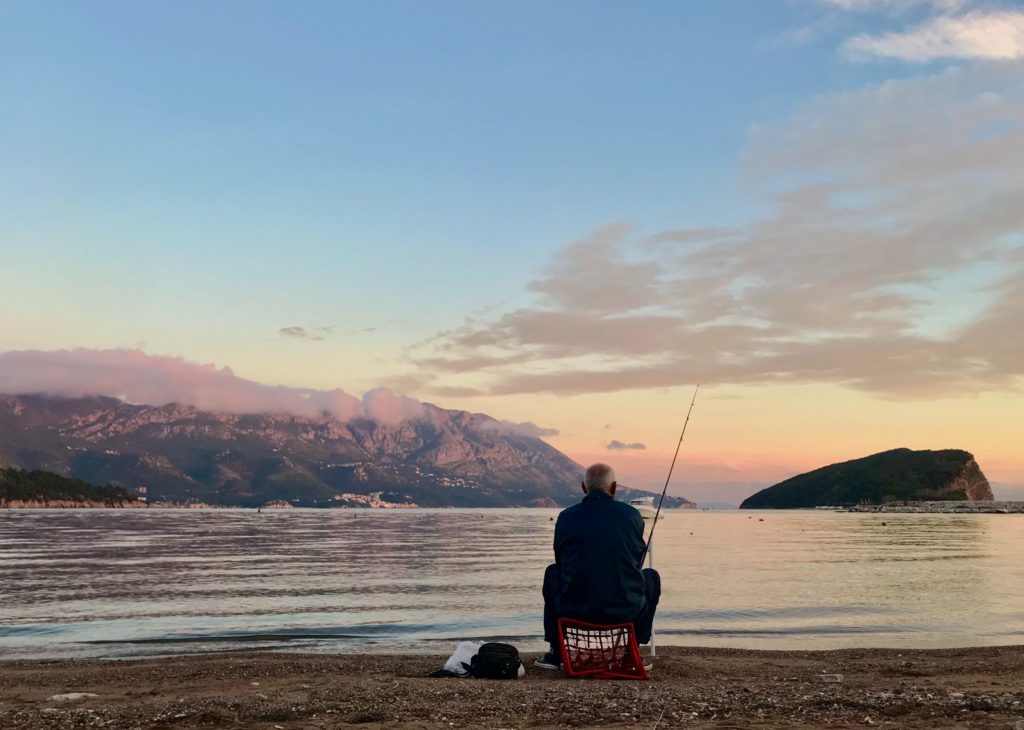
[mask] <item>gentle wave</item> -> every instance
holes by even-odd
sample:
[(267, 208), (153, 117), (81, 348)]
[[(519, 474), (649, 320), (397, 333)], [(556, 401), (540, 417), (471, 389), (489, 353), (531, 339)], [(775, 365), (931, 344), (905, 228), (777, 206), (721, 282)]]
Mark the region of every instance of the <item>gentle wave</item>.
[[(551, 555), (554, 510), (270, 511), (13, 510), (0, 512), (0, 653), (9, 656), (127, 656), (157, 652), (211, 651), (245, 646), (313, 651), (438, 651), (457, 640), (511, 637), (524, 649), (542, 648), (540, 579)], [(672, 512), (660, 523), (653, 553), (665, 587), (656, 622), (658, 642), (764, 648), (829, 648), (879, 645), (921, 647), (1019, 643), (1024, 634), (1024, 567), (1013, 556), (1024, 554), (1023, 518), (1012, 515), (880, 515), (819, 512)]]

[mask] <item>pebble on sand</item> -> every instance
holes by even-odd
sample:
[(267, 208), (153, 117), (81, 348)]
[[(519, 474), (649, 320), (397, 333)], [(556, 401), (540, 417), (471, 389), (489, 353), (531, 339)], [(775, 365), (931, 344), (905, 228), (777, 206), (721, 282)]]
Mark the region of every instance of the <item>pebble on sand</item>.
[(54, 694), (49, 699), (50, 701), (63, 702), (71, 702), (89, 698), (98, 697), (98, 694), (86, 692), (71, 692), (73, 693)]

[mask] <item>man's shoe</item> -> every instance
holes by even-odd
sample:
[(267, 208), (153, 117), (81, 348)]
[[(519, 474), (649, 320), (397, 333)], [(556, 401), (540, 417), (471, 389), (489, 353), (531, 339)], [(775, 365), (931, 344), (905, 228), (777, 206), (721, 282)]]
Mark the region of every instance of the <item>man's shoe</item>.
[(560, 671), (562, 668), (562, 664), (561, 657), (556, 652), (548, 651), (539, 659), (535, 662), (535, 666), (541, 669), (552, 671)]

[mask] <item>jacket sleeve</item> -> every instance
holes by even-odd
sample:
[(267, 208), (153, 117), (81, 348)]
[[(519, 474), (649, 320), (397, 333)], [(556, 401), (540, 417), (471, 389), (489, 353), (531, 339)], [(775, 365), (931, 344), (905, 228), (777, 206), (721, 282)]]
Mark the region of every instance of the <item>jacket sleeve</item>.
[(562, 530), (564, 529), (562, 523), (562, 515), (560, 514), (556, 522), (553, 543), (553, 548), (555, 563), (560, 572), (562, 568), (562, 562), (560, 546), (561, 542), (560, 538)]
[(646, 543), (644, 539), (644, 522), (643, 518), (638, 511), (634, 510), (633, 521), (633, 532), (635, 539), (635, 559), (639, 568), (643, 568), (643, 561), (646, 548)]

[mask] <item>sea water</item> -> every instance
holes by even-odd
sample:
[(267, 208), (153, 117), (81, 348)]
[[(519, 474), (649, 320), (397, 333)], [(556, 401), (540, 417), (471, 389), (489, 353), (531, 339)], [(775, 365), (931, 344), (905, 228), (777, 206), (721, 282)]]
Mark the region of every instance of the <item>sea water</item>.
[[(463, 639), (505, 639), (528, 651), (542, 649), (540, 577), (551, 559), (555, 510), (170, 510), (0, 510), (0, 658), (109, 657), (246, 649), (340, 652), (445, 652)], [(813, 511), (671, 511), (658, 524), (653, 546), (654, 567), (661, 571), (664, 591), (656, 620), (657, 644), (785, 649), (873, 647), (923, 648), (1024, 643), (1024, 515), (854, 514)]]

